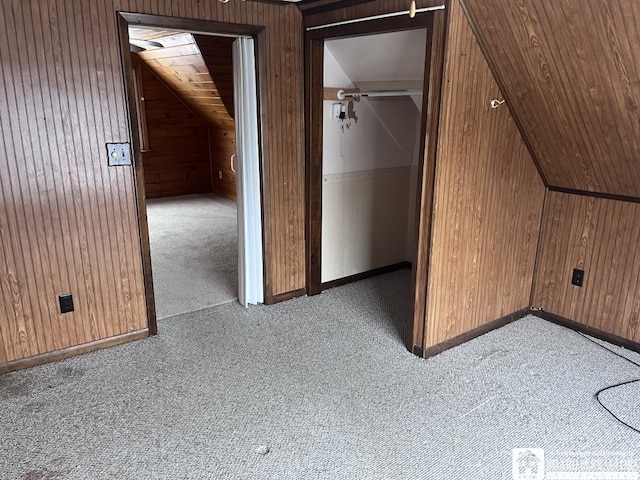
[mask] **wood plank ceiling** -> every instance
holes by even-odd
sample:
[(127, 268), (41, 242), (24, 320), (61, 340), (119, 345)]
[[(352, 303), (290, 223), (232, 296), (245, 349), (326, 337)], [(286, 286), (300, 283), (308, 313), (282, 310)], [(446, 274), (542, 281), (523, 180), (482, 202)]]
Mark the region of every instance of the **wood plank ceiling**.
[(460, 0), (466, 11), (511, 108), (549, 186), (630, 197), (640, 197), (640, 62), (640, 3), (636, 0), (603, 1), (565, 0)]
[[(209, 124), (221, 127), (233, 127), (233, 73), (229, 55), (225, 55), (225, 51), (229, 52), (234, 38), (198, 36), (199, 42), (196, 42), (196, 37), (190, 33), (163, 30), (144, 27), (129, 27), (130, 39), (148, 40), (162, 44), (164, 48), (150, 48), (138, 54), (147, 66), (175, 92), (182, 101), (204, 121)], [(199, 43), (206, 47), (207, 57), (204, 56)], [(223, 48), (216, 49), (216, 44)]]

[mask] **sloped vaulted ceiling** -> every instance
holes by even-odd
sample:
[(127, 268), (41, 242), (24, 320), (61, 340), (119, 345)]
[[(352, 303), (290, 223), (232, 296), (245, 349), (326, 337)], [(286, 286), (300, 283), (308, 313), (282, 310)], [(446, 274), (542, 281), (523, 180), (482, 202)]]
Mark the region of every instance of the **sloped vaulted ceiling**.
[(512, 111), (548, 185), (579, 190), (640, 198), (640, 2), (636, 0), (453, 0), (461, 2), (499, 82)]
[(184, 32), (161, 30), (148, 27), (129, 27), (130, 38), (158, 42), (163, 48), (151, 48), (138, 54), (144, 63), (160, 78), (165, 82), (181, 100), (207, 124), (224, 129), (233, 128), (233, 85), (232, 48), (233, 38), (199, 35)]

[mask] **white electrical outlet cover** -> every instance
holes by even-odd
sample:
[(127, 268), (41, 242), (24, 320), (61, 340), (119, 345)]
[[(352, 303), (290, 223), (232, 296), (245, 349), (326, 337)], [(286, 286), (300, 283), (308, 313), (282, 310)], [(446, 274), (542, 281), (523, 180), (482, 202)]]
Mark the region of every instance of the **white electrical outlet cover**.
[(339, 120), (340, 118), (340, 114), (342, 110), (343, 105), (339, 103), (336, 103), (332, 105), (332, 119), (335, 120)]

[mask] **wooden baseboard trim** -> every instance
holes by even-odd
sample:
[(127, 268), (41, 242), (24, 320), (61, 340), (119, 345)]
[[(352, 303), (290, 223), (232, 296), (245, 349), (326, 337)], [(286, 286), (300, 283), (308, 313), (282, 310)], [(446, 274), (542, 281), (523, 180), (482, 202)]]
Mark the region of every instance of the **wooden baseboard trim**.
[(615, 345), (640, 353), (640, 344), (627, 339), (575, 321), (564, 317), (541, 310), (534, 310), (532, 309), (530, 313), (540, 318), (575, 331), (580, 332)]
[(527, 307), (495, 320), (457, 336), (449, 340), (440, 343), (431, 347), (424, 349), (423, 354), (423, 358), (434, 356), (444, 351), (460, 345), (469, 341), (522, 318), (531, 313), (530, 307)]
[(351, 283), (379, 275), (405, 269), (411, 269), (412, 265), (411, 262), (405, 261), (391, 265), (374, 269), (369, 271), (356, 274), (346, 277), (327, 282), (321, 283), (321, 289), (325, 290), (339, 286), (345, 285)]
[(295, 298), (303, 296), (306, 294), (306, 289), (302, 288), (294, 291), (281, 294), (275, 295), (268, 300), (270, 301), (265, 301), (265, 304), (268, 305), (274, 304), (289, 300)]
[(97, 350), (122, 344), (148, 337), (150, 329), (146, 328), (140, 330), (90, 342), (81, 345), (75, 346), (22, 359), (14, 360), (0, 365), (0, 375), (14, 371), (32, 367), (43, 364), (61, 360)]

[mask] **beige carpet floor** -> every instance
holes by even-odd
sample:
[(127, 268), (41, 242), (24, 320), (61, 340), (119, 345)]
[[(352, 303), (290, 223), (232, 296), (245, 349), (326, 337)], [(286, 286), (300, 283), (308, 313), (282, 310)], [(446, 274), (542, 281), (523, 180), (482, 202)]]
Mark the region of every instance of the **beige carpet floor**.
[(148, 200), (147, 207), (155, 298), (158, 318), (164, 318), (236, 300), (238, 295), (237, 250), (237, 212), (235, 202), (213, 194), (202, 194)]

